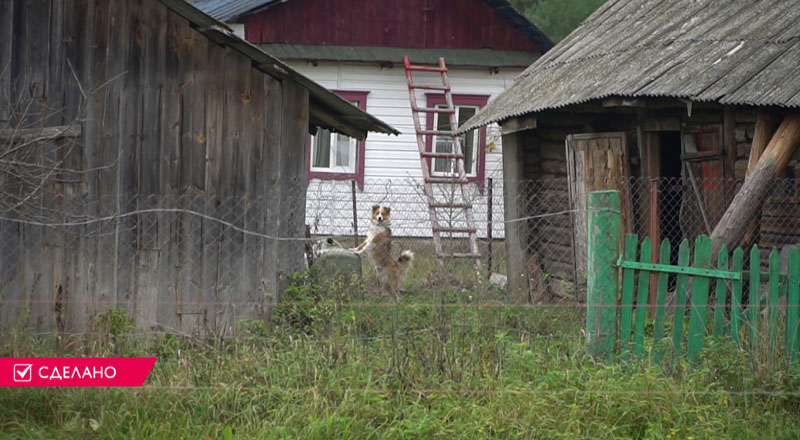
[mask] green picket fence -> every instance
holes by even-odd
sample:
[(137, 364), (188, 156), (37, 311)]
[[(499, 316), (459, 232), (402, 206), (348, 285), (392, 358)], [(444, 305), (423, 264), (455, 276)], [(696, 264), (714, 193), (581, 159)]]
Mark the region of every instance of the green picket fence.
[[(731, 253), (724, 247), (713, 257), (711, 239), (704, 235), (695, 239), (692, 262), (688, 240), (679, 243), (677, 265), (669, 264), (672, 245), (667, 239), (660, 243), (658, 262), (651, 262), (652, 243), (648, 237), (640, 243), (636, 234), (626, 234), (622, 254), (619, 256), (619, 194), (615, 191), (603, 191), (589, 194), (589, 250), (587, 294), (587, 340), (591, 354), (608, 360), (618, 356), (626, 359), (632, 354), (641, 359), (650, 354), (656, 363), (662, 360), (664, 342), (671, 345), (673, 356), (686, 356), (691, 364), (696, 363), (708, 337), (719, 338), (727, 337), (752, 353), (765, 353), (772, 359), (777, 358), (779, 344), (788, 361), (795, 361), (798, 350), (798, 313), (800, 301), (800, 247), (789, 248), (785, 274), (780, 272), (780, 255), (774, 247), (768, 254), (768, 272), (761, 272), (761, 252), (756, 245), (750, 251), (749, 269), (743, 269), (744, 251), (738, 247)], [(651, 278), (655, 278), (656, 286), (655, 316), (650, 316), (648, 300)], [(670, 311), (667, 306), (669, 277), (674, 277), (674, 303)], [(653, 321), (651, 350), (645, 353), (648, 321)], [(743, 305), (743, 283), (748, 283), (749, 301)]]

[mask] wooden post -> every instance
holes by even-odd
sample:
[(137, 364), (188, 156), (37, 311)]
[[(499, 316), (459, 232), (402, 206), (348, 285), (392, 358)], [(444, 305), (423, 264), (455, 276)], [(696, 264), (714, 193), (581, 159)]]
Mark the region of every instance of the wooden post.
[[(756, 116), (755, 130), (751, 147), (749, 154), (748, 165), (746, 171), (746, 180), (751, 175), (774, 133), (775, 117), (774, 113), (763, 109), (759, 109)], [(759, 219), (755, 218), (749, 226), (740, 244), (741, 247), (748, 248), (756, 241), (759, 223)]]
[(526, 214), (527, 197), (522, 192), (522, 168), (524, 161), (524, 155), (522, 137), (523, 132), (516, 132), (511, 134), (503, 135), (503, 156), (504, 190), (505, 242), (508, 280), (507, 289), (509, 299), (514, 302), (530, 302), (530, 296), (528, 275), (526, 269), (528, 244), (527, 221), (518, 219), (524, 218)]
[(620, 213), (621, 205), (619, 191), (597, 191), (589, 194), (588, 209), (587, 315), (587, 328), (586, 335), (589, 354), (609, 361), (613, 357), (616, 329), (616, 309), (619, 274), (615, 264), (619, 255), (619, 247), (621, 218)]
[(487, 206), (487, 267), (487, 279), (491, 278), (492, 270), (492, 259), (493, 237), (492, 232), (493, 224), (493, 179), (488, 177)]
[(717, 253), (723, 244), (732, 247), (741, 240), (761, 206), (759, 202), (764, 199), (775, 176), (783, 171), (800, 143), (800, 112), (794, 111), (786, 116), (750, 175), (718, 223), (711, 235), (713, 246), (712, 254)]
[(358, 247), (359, 243), (358, 232), (358, 217), (357, 210), (356, 187), (356, 181), (351, 179), (352, 208), (353, 220), (354, 242), (354, 247)]
[[(658, 261), (660, 240), (659, 193), (659, 178), (650, 178), (650, 202), (649, 221), (650, 225), (649, 235), (652, 246), (651, 250), (650, 261)], [(655, 317), (656, 311), (657, 281), (658, 274), (651, 271), (650, 276), (648, 300), (651, 312), (651, 316)]]

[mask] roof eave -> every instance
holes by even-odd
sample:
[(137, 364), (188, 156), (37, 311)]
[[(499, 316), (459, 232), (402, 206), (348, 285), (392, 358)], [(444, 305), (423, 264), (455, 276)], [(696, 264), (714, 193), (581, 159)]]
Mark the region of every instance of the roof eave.
[[(309, 90), (310, 106), (315, 108), (314, 113), (323, 117), (310, 118), (311, 124), (347, 134), (362, 140), (368, 131), (398, 135), (399, 131), (375, 117), (355, 107), (347, 101), (308, 78), (297, 72), (287, 65), (258, 47), (236, 36), (227, 26), (183, 0), (159, 0), (171, 10), (187, 19), (194, 28), (216, 43), (236, 51), (252, 60), (254, 67), (279, 80), (287, 79), (295, 82)], [(351, 123), (347, 119), (356, 120), (353, 116), (361, 117), (362, 124)]]

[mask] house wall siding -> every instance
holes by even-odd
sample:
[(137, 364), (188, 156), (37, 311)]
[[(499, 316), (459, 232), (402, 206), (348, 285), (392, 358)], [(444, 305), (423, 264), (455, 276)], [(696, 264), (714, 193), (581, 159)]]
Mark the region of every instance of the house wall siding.
[[(406, 221), (406, 228), (397, 223), (395, 235), (429, 236), (431, 231), (422, 193), (413, 192), (413, 188), (422, 184), (422, 174), (404, 70), (400, 68), (382, 68), (378, 65), (320, 62), (316, 66), (303, 62), (289, 62), (290, 66), (326, 87), (337, 90), (368, 91), (367, 111), (402, 132), (399, 136), (371, 133), (366, 142), (365, 188), (357, 194), (360, 212), (365, 212), (375, 199), (407, 211), (401, 215)], [(453, 93), (494, 96), (508, 86), (522, 70), (503, 69), (497, 74), (491, 74), (488, 69), (451, 68), (448, 73)], [(349, 211), (336, 220), (321, 213), (330, 207), (315, 203), (322, 189), (333, 187), (335, 183), (314, 179), (309, 183), (307, 224), (317, 225), (316, 233), (352, 234), (352, 208), (338, 207), (337, 211)], [(494, 220), (502, 219), (501, 181), (502, 177), (502, 148), (499, 127), (491, 124), (487, 130), (487, 144), (495, 143), (495, 150), (486, 153), (486, 177), (495, 180)], [(477, 184), (470, 184), (470, 190), (474, 195), (476, 221), (485, 222), (487, 205), (486, 193), (480, 191)], [(418, 74), (414, 77), (416, 82), (432, 84), (440, 80), (438, 75), (424, 77)], [(390, 179), (395, 189), (393, 198), (381, 195)], [(368, 227), (368, 219), (360, 217), (358, 227), (363, 233)], [(344, 191), (349, 200), (348, 182), (338, 184), (336, 191)], [(502, 222), (494, 226), (495, 236), (502, 236)], [(422, 105), (425, 101), (425, 94), (418, 92), (418, 102)], [(424, 127), (425, 122), (423, 114), (420, 121)], [(485, 236), (485, 227), (478, 235)]]
[(484, 1), (444, 0), (414, 0), (394, 1), (368, 0), (356, 2), (349, 0), (295, 0), (279, 4), (245, 18), (247, 40), (256, 43), (272, 43), (419, 48), (441, 48), (515, 50), (540, 52), (540, 48), (516, 28), (495, 9)]

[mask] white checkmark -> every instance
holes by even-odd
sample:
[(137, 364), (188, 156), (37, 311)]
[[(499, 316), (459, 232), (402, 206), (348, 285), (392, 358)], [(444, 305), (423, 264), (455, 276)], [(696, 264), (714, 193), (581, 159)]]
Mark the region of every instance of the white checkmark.
[(28, 373), (31, 368), (31, 365), (28, 365), (27, 367), (21, 370), (15, 370), (15, 372), (21, 377), (19, 378), (24, 378)]

